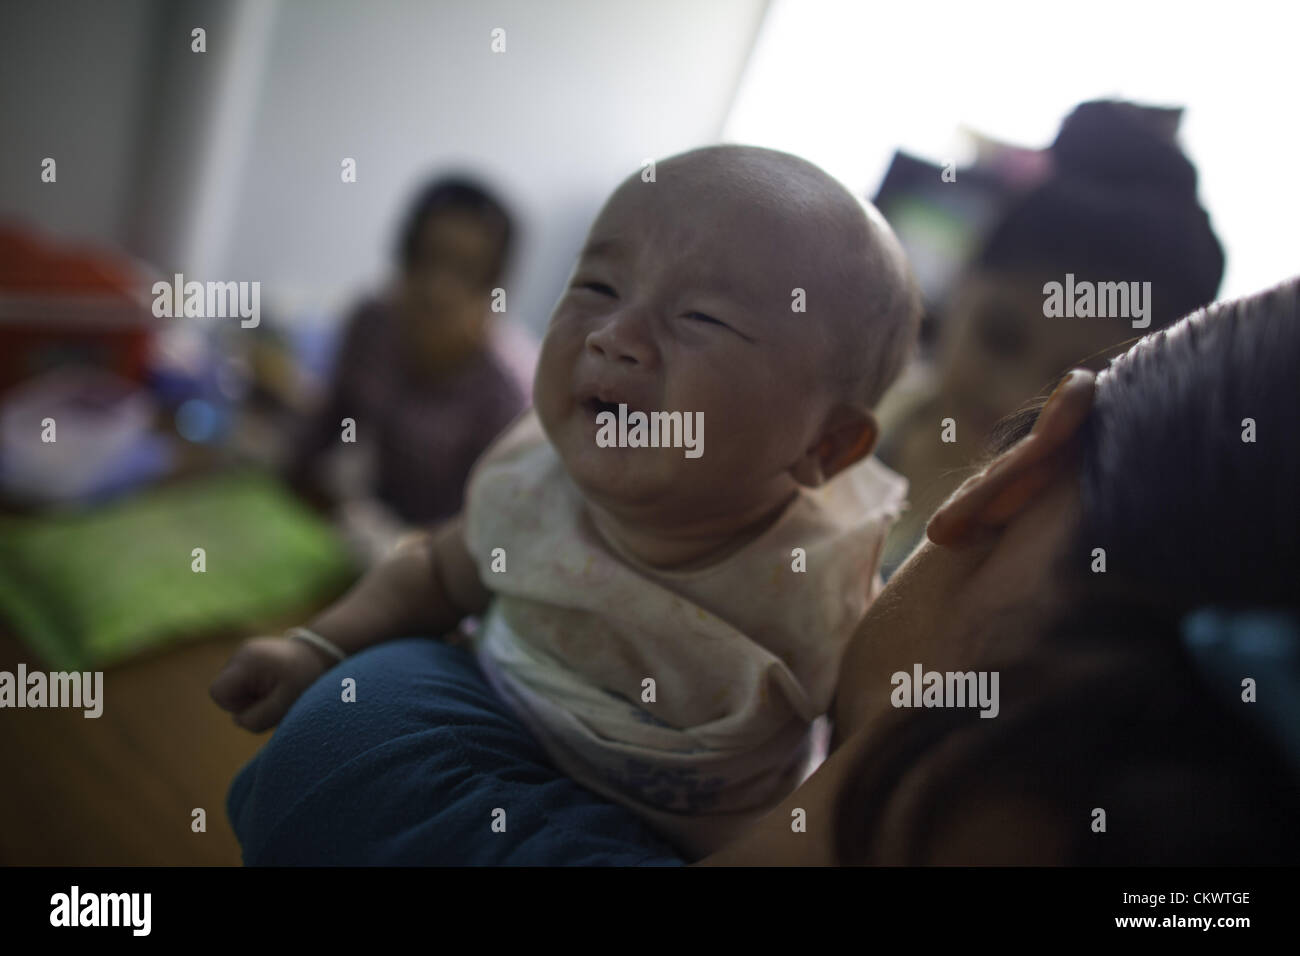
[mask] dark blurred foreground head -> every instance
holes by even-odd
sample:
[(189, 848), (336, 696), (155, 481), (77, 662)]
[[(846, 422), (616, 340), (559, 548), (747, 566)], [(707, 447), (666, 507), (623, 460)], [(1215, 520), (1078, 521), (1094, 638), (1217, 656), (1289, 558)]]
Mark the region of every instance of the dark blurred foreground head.
[[(1046, 576), (1057, 607), (1028, 592), (975, 625), (966, 636), (980, 647), (981, 668), (1001, 670), (1001, 713), (994, 719), (973, 719), (969, 710), (895, 711), (897, 723), (840, 799), (838, 851), (843, 862), (952, 863), (1240, 864), (1300, 861), (1300, 749), (1276, 719), (1300, 704), (1300, 500), (1300, 411), (1293, 371), (1300, 358), (1300, 280), (1262, 294), (1212, 307), (1144, 340), (1112, 364), (1097, 382), (1092, 409), (1062, 458), (1078, 489), (1073, 523)], [(1210, 668), (1189, 644), (1189, 628), (1209, 613), (1239, 646), (1268, 649), (1266, 658), (1224, 655)], [(1034, 415), (1028, 414), (1004, 436), (1004, 446), (1024, 435)], [(1244, 677), (1257, 682), (1258, 702), (1242, 701)], [(980, 574), (1003, 555), (994, 545)], [(1000, 531), (1004, 537), (1025, 531), (1013, 521)], [(1105, 811), (1106, 830), (1097, 831), (1098, 809)], [(1096, 549), (1104, 549), (1105, 571), (1098, 570)]]

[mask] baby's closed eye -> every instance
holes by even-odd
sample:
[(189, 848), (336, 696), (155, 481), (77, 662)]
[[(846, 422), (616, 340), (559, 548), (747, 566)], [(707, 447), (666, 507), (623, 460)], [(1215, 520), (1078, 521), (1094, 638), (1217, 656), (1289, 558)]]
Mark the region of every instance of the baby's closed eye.
[(586, 281), (577, 286), (581, 289), (592, 291), (599, 294), (617, 298), (617, 293), (612, 287), (605, 283), (596, 281)]

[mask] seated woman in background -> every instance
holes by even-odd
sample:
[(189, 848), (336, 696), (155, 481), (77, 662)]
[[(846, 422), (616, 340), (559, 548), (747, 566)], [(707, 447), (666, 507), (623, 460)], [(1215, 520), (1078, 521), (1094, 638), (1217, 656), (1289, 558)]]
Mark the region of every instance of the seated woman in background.
[[(951, 296), (941, 336), (936, 383), (902, 407), (883, 408), (880, 458), (909, 479), (911, 508), (896, 525), (885, 548), (884, 571), (890, 573), (921, 539), (925, 520), (960, 481), (960, 471), (982, 454), (993, 427), (1077, 364), (1098, 371), (1117, 348), (1169, 324), (1215, 299), (1225, 259), (1206, 212), (1197, 201), (1197, 171), (1173, 140), (1171, 113), (1122, 102), (1083, 103), (1065, 120), (1049, 152), (1055, 172), (1015, 204), (994, 231)], [(1148, 325), (1135, 328), (1132, 318), (1046, 314), (1044, 285), (1069, 282), (1076, 283), (1131, 282), (1150, 282), (1150, 296), (1141, 303)], [(955, 430), (945, 438), (942, 423), (951, 418)]]
[[(527, 406), (527, 390), (490, 344), (492, 295), (504, 275), (510, 253), (513, 229), (510, 216), (498, 201), (472, 181), (450, 178), (434, 181), (419, 194), (406, 218), (396, 249), (400, 273), (387, 294), (361, 302), (345, 324), (328, 398), (299, 434), (287, 468), (289, 482), (311, 498), (344, 499), (343, 522), (367, 557), (378, 558), (407, 527), (432, 524), (460, 511), (466, 475), (488, 443)], [(323, 472), (326, 451), (349, 452), (372, 472), (354, 477), (351, 488), (330, 488)], [(355, 421), (355, 442), (345, 442), (344, 418)]]
[[(1294, 370), (1300, 360), (1300, 279), (1260, 294), (1214, 306), (1140, 342), (1099, 375), (1075, 369), (1036, 416), (1027, 412), (1003, 440), (1008, 449), (962, 486), (929, 521), (927, 536), (872, 605), (846, 652), (836, 699), (834, 751), (820, 769), (748, 834), (705, 862), (717, 864), (1294, 864), (1300, 860), (1300, 449)], [(917, 708), (920, 691), (899, 693), (918, 663), (922, 672), (984, 672), (997, 716), (985, 720), (975, 703)], [(791, 829), (802, 810), (807, 832)]]

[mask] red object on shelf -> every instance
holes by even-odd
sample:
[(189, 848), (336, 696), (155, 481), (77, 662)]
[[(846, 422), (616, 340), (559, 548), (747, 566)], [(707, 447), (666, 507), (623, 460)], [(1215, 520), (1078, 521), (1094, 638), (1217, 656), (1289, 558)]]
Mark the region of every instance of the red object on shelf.
[(77, 362), (107, 369), (131, 381), (142, 382), (146, 373), (153, 319), (143, 287), (146, 280), (138, 266), (123, 254), (82, 245), (61, 245), (46, 240), (20, 227), (0, 224), (0, 393), (28, 378), (58, 366)]

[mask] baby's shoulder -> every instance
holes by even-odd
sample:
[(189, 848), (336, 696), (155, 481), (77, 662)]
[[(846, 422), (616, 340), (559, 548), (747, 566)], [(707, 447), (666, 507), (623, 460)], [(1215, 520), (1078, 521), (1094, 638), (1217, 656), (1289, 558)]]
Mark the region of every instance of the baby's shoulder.
[(476, 463), (470, 477), (471, 484), (479, 472), (496, 467), (514, 464), (530, 456), (544, 455), (548, 452), (553, 452), (534, 408), (529, 407), (513, 419), (486, 448)]
[(466, 488), (464, 515), (467, 546), (482, 561), (489, 561), (492, 549), (508, 545), (512, 567), (522, 568), (550, 566), (556, 555), (573, 547), (582, 523), (581, 497), (531, 410), (510, 426), (483, 455), (470, 473)]
[(480, 457), (471, 470), (466, 483), (466, 510), (472, 515), (485, 509), (495, 514), (494, 521), (505, 520), (510, 512), (536, 504), (550, 486), (562, 477), (562, 466), (533, 409), (529, 408), (504, 429)]

